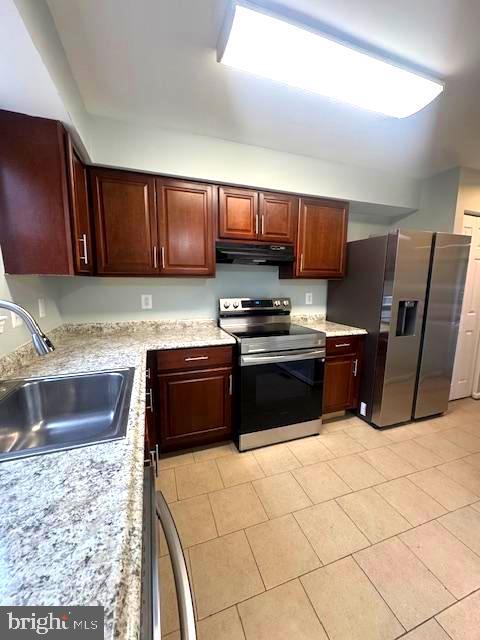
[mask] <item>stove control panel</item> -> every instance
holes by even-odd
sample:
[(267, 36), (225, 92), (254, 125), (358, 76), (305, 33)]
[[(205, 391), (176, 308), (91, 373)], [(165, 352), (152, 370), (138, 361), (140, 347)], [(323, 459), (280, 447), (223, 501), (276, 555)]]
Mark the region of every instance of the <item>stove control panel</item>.
[(239, 314), (243, 315), (250, 314), (261, 313), (265, 314), (266, 312), (274, 314), (277, 313), (290, 313), (291, 307), (291, 302), (290, 298), (285, 298), (221, 298), (219, 301), (219, 311), (221, 315), (230, 315)]

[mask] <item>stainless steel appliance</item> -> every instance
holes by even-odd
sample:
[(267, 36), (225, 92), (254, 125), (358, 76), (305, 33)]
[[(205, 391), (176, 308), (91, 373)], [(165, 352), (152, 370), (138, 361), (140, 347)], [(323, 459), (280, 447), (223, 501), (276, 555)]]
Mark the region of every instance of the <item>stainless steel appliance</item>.
[(155, 490), (155, 480), (158, 476), (158, 460), (156, 453), (151, 451), (151, 460), (146, 462), (144, 466), (143, 501), (142, 583), (141, 598), (142, 599), (139, 640), (157, 640), (162, 636), (161, 601), (161, 579), (159, 567), (160, 526), (163, 531), (169, 554), (174, 579), (181, 640), (197, 640), (192, 591), (189, 580), (185, 558), (177, 529), (167, 503), (162, 493)]
[(290, 323), (291, 302), (289, 298), (226, 298), (219, 301), (219, 326), (236, 338), (238, 345), (238, 356), (239, 371), (236, 377), (235, 394), (236, 409), (234, 413), (236, 425), (237, 445), (241, 451), (319, 433), (321, 422), (325, 348), (325, 334), (311, 328)]
[(374, 426), (383, 427), (443, 413), (447, 408), (470, 245), (470, 236), (422, 231), (397, 230), (388, 234), (348, 243), (347, 258), (347, 275), (344, 280), (328, 284), (327, 320), (364, 327), (368, 332), (365, 342), (363, 373), (360, 391), (360, 415)]

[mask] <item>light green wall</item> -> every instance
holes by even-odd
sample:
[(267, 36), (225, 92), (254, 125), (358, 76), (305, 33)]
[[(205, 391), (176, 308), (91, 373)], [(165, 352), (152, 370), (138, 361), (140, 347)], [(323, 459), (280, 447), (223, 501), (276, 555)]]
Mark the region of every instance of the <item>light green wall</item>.
[(457, 167), (435, 175), (424, 180), (421, 190), (420, 199), (420, 207), (416, 212), (396, 222), (394, 227), (450, 232), (454, 231), (461, 172), (460, 168)]

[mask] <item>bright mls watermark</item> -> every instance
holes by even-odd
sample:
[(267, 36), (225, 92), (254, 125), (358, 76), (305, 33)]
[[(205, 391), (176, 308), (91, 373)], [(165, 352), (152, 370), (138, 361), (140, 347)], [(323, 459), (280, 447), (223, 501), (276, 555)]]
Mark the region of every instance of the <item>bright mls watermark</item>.
[(10, 607), (0, 606), (0, 640), (29, 640), (43, 638), (59, 640), (74, 638), (81, 640), (104, 640), (104, 608), (99, 606), (45, 607), (32, 607), (18, 606)]

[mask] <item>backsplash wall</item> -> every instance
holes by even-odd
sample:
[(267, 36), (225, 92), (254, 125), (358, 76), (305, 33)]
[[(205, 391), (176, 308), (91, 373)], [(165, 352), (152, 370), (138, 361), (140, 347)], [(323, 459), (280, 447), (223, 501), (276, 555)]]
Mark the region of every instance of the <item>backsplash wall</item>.
[[(62, 323), (57, 304), (57, 283), (55, 278), (51, 278), (35, 276), (5, 276), (2, 257), (0, 249), (0, 299), (12, 300), (24, 307), (34, 316), (46, 333)], [(23, 325), (13, 328), (10, 313), (0, 308), (0, 316), (6, 317), (4, 324), (4, 331), (0, 336), (0, 356), (7, 354), (23, 344), (30, 341), (30, 334)], [(46, 306), (46, 316), (40, 320), (38, 316), (38, 298), (43, 298)]]
[[(317, 280), (278, 280), (278, 267), (264, 267), (236, 265), (217, 265), (217, 277), (208, 279), (178, 278), (57, 278), (57, 295), (62, 316), (65, 322), (103, 322), (107, 321), (203, 318), (216, 318), (218, 297), (246, 297), (285, 296), (291, 298), (294, 313), (325, 313), (327, 282)], [(153, 310), (141, 310), (141, 295), (150, 293), (153, 297)], [(313, 305), (305, 305), (305, 295), (308, 291), (313, 294)]]

